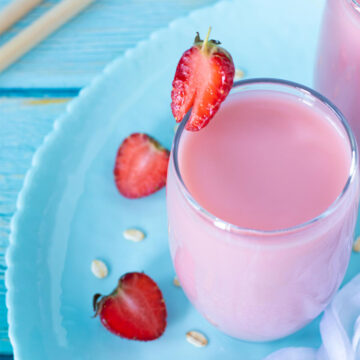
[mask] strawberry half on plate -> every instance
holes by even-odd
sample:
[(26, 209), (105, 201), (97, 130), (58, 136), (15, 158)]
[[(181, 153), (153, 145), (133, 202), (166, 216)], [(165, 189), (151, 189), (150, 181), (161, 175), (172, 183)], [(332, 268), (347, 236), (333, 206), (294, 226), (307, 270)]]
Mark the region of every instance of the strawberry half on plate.
[(160, 337), (165, 330), (167, 313), (165, 303), (161, 292), (158, 286), (150, 277), (143, 273), (134, 272), (125, 274), (121, 277), (115, 290), (109, 296), (103, 296), (96, 294), (93, 299), (93, 304), (95, 312), (95, 316), (99, 316), (104, 327), (114, 334), (127, 339), (146, 341), (154, 340)]
[(192, 131), (197, 131), (206, 126), (216, 113), (231, 89), (233, 84), (235, 69), (232, 57), (225, 49), (219, 46), (220, 42), (213, 40), (209, 40), (210, 28), (205, 41), (201, 40), (198, 32), (194, 42), (194, 45), (183, 54), (178, 64), (172, 85), (173, 87), (171, 95), (172, 101), (171, 106), (172, 112), (177, 122), (181, 122), (188, 111), (192, 108), (190, 117), (186, 125), (186, 129)]

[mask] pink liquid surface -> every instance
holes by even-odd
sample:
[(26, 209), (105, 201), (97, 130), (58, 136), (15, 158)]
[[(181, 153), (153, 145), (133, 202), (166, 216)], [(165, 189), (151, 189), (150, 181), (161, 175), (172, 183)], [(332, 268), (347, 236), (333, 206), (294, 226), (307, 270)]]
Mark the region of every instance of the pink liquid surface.
[(326, 96), (335, 103), (345, 115), (351, 126), (356, 136), (358, 144), (360, 141), (360, 4), (358, 8), (352, 0), (328, 0), (326, 4), (323, 20), (322, 29), (319, 43), (318, 58), (315, 74), (315, 88)]
[(325, 119), (323, 113), (306, 106), (291, 95), (287, 96), (268, 93), (269, 94), (250, 94), (244, 95), (234, 94), (228, 98), (227, 104), (215, 121), (198, 133), (186, 133), (182, 141), (180, 161), (180, 169), (187, 188), (200, 205), (216, 216), (228, 222), (242, 227), (263, 230), (271, 230), (287, 228), (306, 222), (325, 211), (341, 192), (345, 185), (350, 167), (350, 155), (347, 148), (335, 127)]
[[(172, 157), (168, 171), (167, 193), (170, 248), (176, 271), (183, 288), (195, 307), (212, 323), (227, 334), (247, 340), (271, 340), (290, 334), (314, 319), (326, 306), (342, 281), (349, 259), (357, 210), (357, 176), (339, 203), (336, 211), (321, 220), (300, 229), (278, 232), (256, 232), (232, 228), (205, 215), (190, 203), (176, 174)], [(335, 116), (306, 96), (300, 99), (294, 95), (271, 91), (257, 90), (231, 94), (208, 127), (197, 133), (184, 132), (181, 137), (179, 148), (179, 167), (184, 183), (195, 200), (207, 211), (219, 218), (238, 226), (261, 230), (278, 230), (301, 224), (319, 215), (327, 209), (341, 193), (348, 178), (351, 158), (347, 136)]]

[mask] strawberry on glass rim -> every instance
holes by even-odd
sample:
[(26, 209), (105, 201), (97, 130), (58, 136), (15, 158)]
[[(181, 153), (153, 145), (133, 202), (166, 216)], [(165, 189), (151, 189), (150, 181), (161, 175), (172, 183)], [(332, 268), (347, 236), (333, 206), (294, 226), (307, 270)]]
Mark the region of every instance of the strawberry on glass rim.
[(218, 110), (222, 102), (224, 101), (232, 87), (235, 71), (233, 60), (230, 54), (223, 48), (219, 46), (221, 42), (214, 40), (209, 40), (211, 26), (204, 41), (200, 39), (199, 32), (195, 38), (194, 45), (183, 54), (178, 64), (172, 85), (173, 87), (171, 95), (172, 101), (171, 106), (172, 112), (177, 122), (181, 122), (188, 111), (192, 108), (191, 114), (186, 125), (186, 129), (192, 131), (197, 131), (206, 126)]

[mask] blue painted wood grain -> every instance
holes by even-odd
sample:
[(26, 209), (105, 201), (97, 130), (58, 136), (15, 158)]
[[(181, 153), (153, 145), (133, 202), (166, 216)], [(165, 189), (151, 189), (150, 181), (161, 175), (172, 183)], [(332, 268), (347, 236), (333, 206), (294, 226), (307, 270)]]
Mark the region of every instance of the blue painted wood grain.
[[(37, 47), (12, 67), (0, 75), (0, 353), (11, 353), (11, 347), (7, 334), (4, 279), (5, 264), (3, 255), (8, 244), (9, 228), (10, 220), (15, 210), (17, 195), (22, 186), (24, 176), (30, 165), (33, 154), (51, 128), (54, 120), (63, 112), (69, 99), (77, 94), (80, 88), (88, 84), (95, 74), (102, 70), (107, 63), (123, 53), (141, 40), (147, 39), (151, 32), (165, 26), (177, 17), (187, 15), (191, 10), (213, 3), (217, 0), (96, 0), (96, 3)], [(0, 45), (16, 34), (60, 0), (47, 0), (8, 32), (0, 36)], [(0, 0), (0, 9), (7, 4), (11, 0)]]
[[(28, 54), (15, 65), (0, 75), (0, 88), (33, 88), (82, 87), (90, 82), (92, 77), (102, 69), (107, 63), (123, 53), (127, 49), (135, 46), (137, 42), (149, 38), (150, 33), (166, 25), (179, 16), (184, 16), (194, 9), (213, 3), (217, 0), (95, 0), (95, 3)], [(0, 45), (5, 42), (60, 0), (47, 0), (9, 31), (0, 37)], [(7, 4), (11, 0), (0, 0), (0, 8)]]

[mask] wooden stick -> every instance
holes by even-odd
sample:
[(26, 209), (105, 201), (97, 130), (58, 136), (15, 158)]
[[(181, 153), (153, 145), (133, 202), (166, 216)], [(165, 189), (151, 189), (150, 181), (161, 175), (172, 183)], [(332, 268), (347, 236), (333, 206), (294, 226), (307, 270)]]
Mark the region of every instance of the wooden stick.
[(1, 11), (0, 16), (0, 34), (1, 34), (11, 27), (15, 23), (32, 10), (36, 6), (44, 0), (15, 0), (10, 3)]
[(0, 72), (8, 67), (47, 37), (94, 1), (95, 0), (64, 0), (55, 6), (36, 21), (0, 48)]

